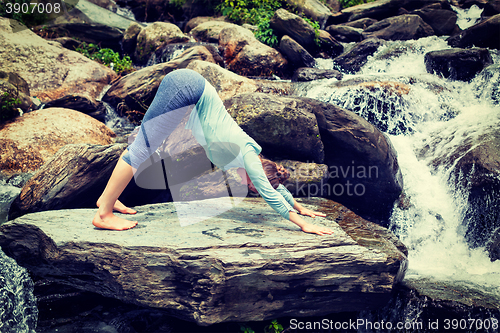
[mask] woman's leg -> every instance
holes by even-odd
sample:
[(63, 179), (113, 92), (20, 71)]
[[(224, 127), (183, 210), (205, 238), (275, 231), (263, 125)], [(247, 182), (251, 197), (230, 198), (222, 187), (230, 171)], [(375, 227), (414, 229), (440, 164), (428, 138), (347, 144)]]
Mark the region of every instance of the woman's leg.
[(133, 214), (136, 212), (129, 208), (125, 207), (122, 203), (118, 201), (118, 198), (133, 177), (134, 172), (133, 168), (122, 159), (125, 152), (120, 157), (116, 165), (105, 189), (97, 202), (98, 210), (93, 220), (93, 225), (99, 228), (114, 230), (124, 230), (132, 228), (137, 224), (137, 222), (124, 219), (113, 214), (114, 209), (124, 213)]
[(177, 70), (165, 76), (152, 103), (145, 115), (139, 132), (135, 140), (120, 157), (104, 191), (97, 203), (99, 208), (93, 220), (94, 226), (105, 229), (122, 230), (133, 228), (137, 223), (136, 221), (129, 221), (113, 214), (113, 209), (126, 213), (132, 214), (136, 212), (128, 208), (118, 201), (118, 198), (130, 181), (141, 164), (154, 153), (159, 146), (175, 129), (187, 110), (187, 106), (195, 104), (202, 95), (205, 82), (204, 78), (196, 72), (189, 70)]

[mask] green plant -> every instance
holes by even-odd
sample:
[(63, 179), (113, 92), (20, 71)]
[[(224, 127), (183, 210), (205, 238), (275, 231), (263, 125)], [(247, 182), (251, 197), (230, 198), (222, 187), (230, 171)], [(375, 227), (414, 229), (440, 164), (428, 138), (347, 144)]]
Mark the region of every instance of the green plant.
[(266, 327), (265, 326), (264, 332), (267, 333), (282, 333), (284, 329), (282, 325), (277, 322), (277, 320), (272, 320), (270, 325)]
[(89, 44), (83, 42), (76, 50), (92, 60), (95, 60), (111, 68), (119, 74), (123, 74), (132, 71), (132, 61), (129, 56), (126, 55), (122, 57), (120, 57), (119, 53), (112, 50), (108, 48), (101, 48), (97, 45), (91, 43)]
[(340, 3), (342, 8), (346, 8), (362, 4), (375, 1), (377, 0), (341, 0), (339, 1)]
[(320, 31), (320, 26), (318, 22), (310, 19), (308, 18), (304, 18), (305, 21), (314, 29), (315, 33), (315, 38), (314, 40), (317, 46), (320, 46), (321, 42), (319, 38), (319, 33), (320, 35), (319, 29)]
[(240, 330), (244, 333), (254, 333), (256, 332), (252, 330), (249, 326), (245, 325), (240, 325)]
[(266, 18), (259, 22), (257, 26), (257, 31), (254, 33), (256, 38), (263, 43), (268, 45), (272, 47), (277, 47), (278, 43), (278, 38), (274, 32), (274, 31), (270, 26), (270, 18)]
[(0, 94), (0, 121), (5, 121), (14, 118), (19, 115), (19, 110), (18, 112), (17, 106), (21, 104), (21, 100), (18, 97), (18, 91), (16, 94), (9, 92), (5, 92), (2, 94)]
[(225, 16), (234, 22), (238, 24), (248, 23), (254, 25), (259, 24), (262, 20), (272, 16), (275, 10), (283, 7), (286, 3), (281, 0), (223, 0), (216, 8), (218, 12)]

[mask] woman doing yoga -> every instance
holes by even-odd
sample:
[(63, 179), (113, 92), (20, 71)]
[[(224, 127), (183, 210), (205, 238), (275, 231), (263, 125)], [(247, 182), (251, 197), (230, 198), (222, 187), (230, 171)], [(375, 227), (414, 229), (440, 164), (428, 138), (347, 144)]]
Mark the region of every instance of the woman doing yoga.
[(224, 171), (234, 167), (250, 191), (258, 192), (270, 206), (282, 216), (299, 226), (304, 232), (323, 235), (334, 233), (329, 228), (314, 225), (303, 220), (298, 214), (314, 217), (326, 215), (306, 208), (295, 201), (290, 193), (282, 184), (289, 176), (288, 171), (283, 167), (269, 160), (261, 159), (260, 155), (261, 147), (241, 129), (228, 113), (213, 86), (194, 70), (180, 69), (169, 73), (162, 81), (154, 98), (143, 119), (138, 134), (119, 159), (105, 189), (97, 202), (98, 210), (93, 220), (93, 225), (98, 228), (114, 230), (126, 230), (134, 227), (138, 223), (114, 215), (113, 210), (126, 214), (136, 214), (135, 210), (127, 207), (120, 202), (118, 198), (143, 162), (150, 158), (165, 140), (169, 137), (184, 119), (187, 128), (199, 144), (204, 148), (209, 160)]

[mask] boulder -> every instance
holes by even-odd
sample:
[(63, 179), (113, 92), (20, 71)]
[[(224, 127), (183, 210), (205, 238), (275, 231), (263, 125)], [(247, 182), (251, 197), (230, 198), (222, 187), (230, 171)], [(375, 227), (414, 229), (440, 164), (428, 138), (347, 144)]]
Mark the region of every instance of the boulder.
[(120, 43), (123, 37), (123, 32), (121, 29), (102, 24), (90, 23), (71, 22), (69, 23), (64, 23), (50, 26), (50, 31), (59, 37), (68, 37), (75, 38), (83, 42), (97, 44), (103, 48), (110, 48), (116, 51), (121, 50)]
[(219, 37), (220, 33), (224, 28), (233, 25), (227, 22), (215, 20), (211, 20), (202, 23), (193, 28), (190, 32), (195, 39), (200, 42), (217, 43), (219, 42)]
[(322, 2), (317, 0), (285, 0), (291, 7), (296, 9), (295, 12), (302, 14), (311, 19), (318, 22), (321, 28), (324, 28), (327, 21), (332, 14), (331, 10)]
[(307, 50), (313, 49), (316, 47), (315, 40), (316, 37), (314, 28), (298, 15), (291, 13), (284, 9), (277, 9), (270, 21), (270, 26), (278, 36), (288, 35)]
[(359, 215), (382, 224), (386, 224), (391, 214), (394, 202), (400, 196), (403, 186), (403, 181), (397, 158), (397, 153), (388, 137), (381, 132), (374, 126), (361, 117), (352, 112), (331, 104), (310, 99), (305, 97), (303, 101), (313, 108), (318, 123), (321, 139), (325, 148), (325, 160), (324, 164), (328, 165), (329, 178), (328, 183), (323, 186), (316, 195), (330, 198), (345, 205)]
[(299, 98), (273, 96), (261, 93), (251, 93), (238, 95), (223, 102), (228, 112), (235, 120), (241, 128), (261, 146), (265, 155), (318, 163), (324, 163), (324, 150), (315, 116), (311, 111), (311, 107)]
[(136, 48), (137, 42), (137, 37), (143, 28), (142, 26), (137, 23), (133, 23), (129, 25), (129, 26), (124, 32), (121, 44), (122, 50), (125, 53), (130, 55), (134, 53)]
[(353, 21), (365, 18), (369, 18), (379, 20), (381, 20), (397, 15), (400, 7), (402, 6), (403, 0), (380, 0), (378, 1), (370, 2), (342, 9), (342, 13), (347, 17), (347, 21)]
[(351, 27), (360, 29), (364, 30), (365, 29), (371, 25), (377, 22), (378, 22), (378, 20), (371, 18), (365, 17), (367, 18), (363, 18), (355, 20), (349, 22), (341, 23), (341, 25)]
[(326, 212), (328, 217), (304, 218), (317, 224), (329, 226), (335, 232), (333, 236), (306, 235), (290, 222), (282, 219), (261, 198), (247, 198), (237, 206), (227, 209), (222, 208), (225, 203), (219, 198), (189, 203), (203, 214), (210, 210), (216, 214), (200, 222), (180, 228), (176, 203), (168, 203), (135, 207), (139, 211), (133, 218), (139, 221), (138, 226), (125, 232), (115, 232), (96, 229), (91, 223), (96, 209), (62, 210), (29, 214), (0, 226), (0, 245), (4, 251), (37, 278), (49, 278), (55, 282), (137, 305), (168, 310), (173, 316), (205, 325), (223, 322), (261, 321), (282, 316), (321, 316), (329, 313), (375, 309), (384, 305), (390, 299), (392, 287), (403, 278), (407, 260), (404, 246), (388, 230), (362, 219), (341, 205), (322, 199), (302, 202), (307, 207)]
[(306, 197), (308, 198), (315, 197), (314, 189), (319, 190), (328, 180), (328, 166), (324, 164), (309, 163), (291, 160), (281, 160), (275, 162), (280, 164), (286, 168), (290, 173), (290, 177), (284, 184), (284, 185), (294, 197)]
[(152, 54), (147, 63), (148, 66), (171, 61), (177, 58), (184, 59), (193, 59), (195, 58), (216, 63), (224, 67), (224, 62), (221, 56), (217, 45), (203, 42), (188, 42), (186, 43), (175, 43), (164, 45), (158, 48), (155, 53)]
[(54, 108), (52, 107), (61, 108), (65, 108), (70, 109), (81, 112), (87, 114), (95, 112), (100, 105), (95, 101), (90, 100), (84, 97), (76, 95), (67, 95), (52, 101), (46, 103), (44, 107), (47, 108)]
[(447, 40), (448, 44), (453, 47), (464, 48), (475, 46), (477, 47), (492, 48), (500, 49), (500, 13), (487, 19), (464, 30), (458, 34), (450, 37)]
[(315, 51), (315, 55), (321, 55), (325, 52), (327, 56), (323, 56), (323, 58), (333, 58), (343, 53), (344, 49), (343, 45), (336, 40), (331, 34), (324, 30), (319, 30), (318, 38), (318, 44)]
[(219, 36), (219, 44), (223, 51), (226, 68), (240, 75), (249, 76), (270, 77), (274, 75), (282, 76), (286, 75), (287, 67), (288, 64), (286, 60), (277, 50), (258, 41), (252, 32), (245, 28), (235, 25), (230, 25), (222, 29)]
[(135, 61), (142, 64), (146, 63), (150, 56), (160, 47), (165, 44), (185, 42), (189, 41), (189, 38), (174, 24), (163, 22), (155, 22), (142, 29), (137, 36), (137, 44), (135, 50), (134, 57)]
[(131, 73), (114, 81), (103, 97), (103, 101), (107, 102), (116, 107), (119, 114), (123, 116), (129, 115), (130, 120), (138, 122), (147, 110), (153, 99), (164, 76), (175, 69), (184, 68), (191, 62), (195, 60), (203, 60), (215, 62), (212, 55), (207, 49), (201, 46), (197, 46), (187, 50), (178, 57), (166, 63), (145, 67), (137, 71)]
[(78, 0), (75, 8), (79, 10), (89, 19), (91, 23), (100, 24), (119, 29), (124, 30), (128, 28), (131, 24), (135, 23), (135, 21), (118, 14), (116, 14), (117, 10), (117, 6), (115, 2), (110, 0), (94, 0), (90, 1), (82, 0)]
[[(430, 166), (436, 170), (445, 170), (449, 177), (450, 186), (458, 192), (463, 193), (466, 204), (462, 214), (463, 218), (462, 225), (467, 242), (473, 247), (481, 247), (486, 246), (492, 260), (498, 259), (498, 232), (500, 225), (500, 133), (498, 129), (498, 120), (495, 115), (484, 115), (489, 118), (488, 125), (486, 130), (481, 130), (481, 135), (468, 135), (455, 133), (455, 126), (450, 126), (454, 132), (447, 130), (434, 133), (431, 140), (425, 142), (419, 154), (421, 158), (426, 158)], [(458, 142), (450, 149), (438, 152), (434, 149), (436, 142), (447, 141), (454, 139)], [(467, 120), (467, 124), (463, 118), (459, 126), (467, 128), (477, 126), (475, 121)]]
[(387, 40), (405, 40), (418, 39), (424, 37), (430, 36), (435, 34), (431, 26), (424, 22), (420, 16), (416, 15), (398, 15), (400, 16), (391, 17), (375, 23), (364, 30), (365, 37), (367, 38), (374, 37)]
[(382, 43), (382, 41), (376, 38), (370, 38), (364, 40), (347, 52), (335, 58), (334, 61), (335, 68), (350, 74), (358, 72), (364, 64), (366, 64), (368, 57), (374, 54)]
[[(8, 72), (0, 71), (0, 95), (3, 97), (6, 93), (12, 98), (20, 99), (19, 100), (20, 103), (16, 105), (16, 108), (20, 108), (22, 111), (27, 112), (32, 106), (32, 102), (30, 97), (30, 93), (28, 84), (22, 77), (17, 74), (12, 72)], [(5, 115), (1, 114), (0, 117), (0, 122), (3, 120)]]
[(279, 47), (281, 52), (283, 53), (295, 68), (304, 67), (315, 67), (316, 62), (312, 55), (299, 44), (290, 37), (285, 35), (281, 39)]
[(125, 148), (126, 144), (108, 145), (68, 144), (56, 152), (35, 174), (26, 184), (19, 195), (11, 205), (8, 218), (12, 219), (30, 213), (42, 211), (70, 208), (94, 207), (107, 182), (120, 155)]
[(455, 48), (429, 52), (425, 55), (424, 59), (427, 71), (430, 73), (435, 73), (443, 77), (454, 80), (469, 81), (473, 79), (484, 68), (493, 63), (490, 53), (487, 49), (464, 49)]
[(338, 41), (345, 43), (356, 42), (361, 42), (364, 38), (363, 33), (362, 35), (363, 30), (359, 28), (356, 28), (345, 25), (331, 25), (326, 28), (327, 32), (334, 38)]
[(16, 197), (20, 194), (21, 190), (20, 188), (13, 186), (7, 186), (3, 184), (2, 185), (2, 190), (0, 193), (0, 225), (7, 221), (8, 219), (8, 213), (13, 201), (14, 201)]
[(76, 142), (106, 145), (113, 142), (115, 134), (102, 123), (89, 116), (79, 112), (68, 109), (56, 108), (49, 108), (28, 113), (5, 124), (0, 130), (0, 170), (11, 173), (32, 171), (36, 170), (58, 151), (64, 145)]
[(56, 99), (69, 94), (76, 94), (95, 100), (100, 94), (102, 90), (116, 75), (112, 70), (76, 52), (65, 49), (58, 43), (44, 40), (28, 29), (13, 34), (8, 19), (0, 18), (0, 34), (2, 41), (0, 45), (0, 67), (7, 68), (24, 78), (28, 84), (31, 95), (37, 96), (40, 100), (45, 101)]
[(336, 70), (323, 69), (309, 68), (298, 68), (295, 72), (292, 78), (292, 82), (310, 81), (314, 80), (325, 79), (335, 78), (338, 80), (342, 80), (342, 73)]
[(456, 23), (457, 21), (457, 15), (454, 11), (443, 9), (426, 8), (410, 12), (413, 14), (420, 16), (425, 22), (431, 26), (437, 36), (445, 35), (449, 36), (455, 33), (459, 29)]

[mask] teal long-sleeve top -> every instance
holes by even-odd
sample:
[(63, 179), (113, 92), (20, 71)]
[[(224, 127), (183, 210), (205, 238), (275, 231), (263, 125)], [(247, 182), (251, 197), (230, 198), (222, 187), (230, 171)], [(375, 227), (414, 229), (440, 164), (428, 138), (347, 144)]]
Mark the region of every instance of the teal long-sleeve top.
[(261, 196), (270, 206), (284, 218), (289, 219), (289, 212), (294, 210), (294, 199), (290, 192), (282, 184), (275, 190), (265, 175), (259, 156), (262, 149), (250, 136), (243, 131), (229, 114), (225, 108), (214, 87), (207, 81), (202, 95), (191, 112), (186, 126), (192, 133), (200, 145), (204, 147), (208, 157), (212, 162), (223, 170), (227, 170), (236, 167), (241, 167), (245, 169), (250, 179)]

